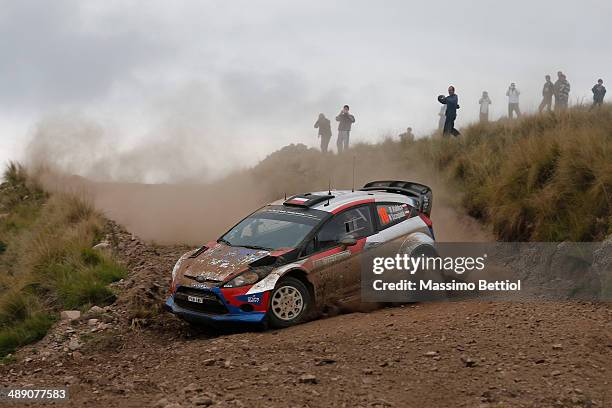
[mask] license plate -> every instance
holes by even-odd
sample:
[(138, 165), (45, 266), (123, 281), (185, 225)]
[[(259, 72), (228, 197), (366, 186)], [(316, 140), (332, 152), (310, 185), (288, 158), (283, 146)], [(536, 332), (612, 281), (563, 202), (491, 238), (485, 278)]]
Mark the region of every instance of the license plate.
[(188, 301), (198, 303), (203, 303), (204, 298), (195, 296), (189, 296), (187, 297)]

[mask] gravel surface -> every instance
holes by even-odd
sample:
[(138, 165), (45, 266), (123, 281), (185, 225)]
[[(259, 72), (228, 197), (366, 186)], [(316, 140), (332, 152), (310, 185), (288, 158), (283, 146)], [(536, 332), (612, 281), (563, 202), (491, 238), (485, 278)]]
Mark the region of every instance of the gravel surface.
[(466, 301), (419, 304), (337, 316), (278, 331), (234, 331), (191, 328), (172, 316), (158, 311), (165, 294), (172, 265), (187, 248), (178, 246), (166, 247), (147, 245), (115, 225), (110, 223), (108, 240), (131, 271), (127, 279), (114, 285), (119, 297), (116, 303), (105, 308), (93, 308), (76, 320), (59, 322), (42, 341), (19, 351), (14, 357), (16, 362), (0, 366), (0, 386), (69, 387), (70, 401), (62, 406), (80, 407), (406, 407), (612, 407), (612, 310), (609, 303), (550, 302), (516, 303)]

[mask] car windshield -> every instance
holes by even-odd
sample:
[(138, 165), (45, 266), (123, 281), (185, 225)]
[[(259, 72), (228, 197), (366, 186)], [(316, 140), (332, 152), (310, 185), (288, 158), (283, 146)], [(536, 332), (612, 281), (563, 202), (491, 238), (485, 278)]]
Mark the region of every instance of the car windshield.
[(321, 220), (319, 215), (306, 213), (301, 211), (276, 207), (269, 207), (261, 210), (251, 215), (243, 220), (218, 240), (228, 245), (259, 249), (275, 250), (283, 248), (296, 248)]

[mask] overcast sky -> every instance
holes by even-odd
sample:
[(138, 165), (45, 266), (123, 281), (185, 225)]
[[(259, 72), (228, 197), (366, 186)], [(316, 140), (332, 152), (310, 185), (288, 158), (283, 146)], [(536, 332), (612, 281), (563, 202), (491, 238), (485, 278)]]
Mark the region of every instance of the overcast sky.
[[(70, 163), (76, 157), (88, 174), (88, 156), (101, 160), (108, 153), (149, 168), (129, 175), (149, 181), (163, 181), (166, 166), (175, 178), (183, 166), (191, 176), (211, 177), (232, 167), (253, 164), (272, 150), (293, 142), (318, 145), (313, 124), (320, 111), (332, 118), (346, 102), (356, 117), (352, 139), (374, 141), (412, 125), (417, 135), (430, 133), (436, 125), (439, 106), (435, 98), (453, 83), (460, 98), (459, 127), (477, 118), (481, 90), (488, 90), (493, 101), (492, 114), (495, 118), (507, 112), (505, 90), (513, 80), (521, 91), (521, 108), (527, 112), (538, 105), (544, 74), (564, 70), (572, 86), (571, 101), (590, 100), (590, 89), (598, 77), (612, 78), (612, 23), (612, 3), (607, 0), (572, 2), (522, 0), (498, 2), (480, 0), (415, 2), (399, 1), (172, 1), (14, 1), (0, 1), (0, 160), (23, 159), (28, 142), (35, 137), (62, 143), (60, 154), (51, 148), (49, 155)], [(141, 146), (158, 166), (152, 176), (153, 167), (135, 153)], [(109, 175), (121, 173), (122, 162), (99, 162), (114, 168)], [(95, 128), (95, 144), (84, 132)]]

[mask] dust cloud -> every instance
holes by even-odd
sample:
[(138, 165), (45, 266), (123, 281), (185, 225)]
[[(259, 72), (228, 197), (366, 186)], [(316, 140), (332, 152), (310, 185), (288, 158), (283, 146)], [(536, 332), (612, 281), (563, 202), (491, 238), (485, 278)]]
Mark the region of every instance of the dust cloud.
[[(102, 128), (91, 122), (62, 120), (40, 124), (27, 150), (27, 163), (30, 168), (36, 168), (40, 178), (48, 189), (77, 191), (89, 197), (106, 216), (118, 222), (143, 239), (163, 244), (183, 243), (197, 245), (216, 238), (242, 218), (266, 203), (295, 193), (326, 190), (331, 185), (332, 189), (344, 189), (359, 188), (369, 181), (380, 179), (402, 179), (416, 181), (432, 186), (434, 193), (434, 207), (432, 215), (438, 240), (449, 241), (488, 241), (491, 237), (478, 223), (455, 210), (458, 198), (446, 190), (436, 172), (425, 172), (423, 164), (407, 159), (398, 143), (387, 140), (379, 144), (357, 144), (345, 155), (325, 154), (302, 145), (291, 145), (271, 154), (252, 168), (235, 170), (216, 180), (205, 182), (208, 163), (218, 160), (219, 153), (214, 150), (205, 155), (198, 149), (199, 158), (195, 164), (189, 143), (184, 143), (173, 134), (172, 139), (159, 139), (121, 152)], [(168, 182), (162, 183), (145, 183), (151, 174)]]
[[(121, 130), (110, 124), (102, 124), (79, 113), (66, 113), (46, 117), (38, 123), (31, 133), (31, 138), (25, 149), (26, 164), (38, 166), (42, 165), (53, 170), (57, 173), (76, 174), (94, 181), (117, 182), (162, 183), (197, 183), (206, 182), (218, 177), (227, 167), (235, 168), (236, 159), (220, 145), (220, 138), (207, 137), (206, 130), (198, 126), (182, 123), (174, 116), (167, 117), (138, 138), (123, 134)], [(225, 151), (226, 155), (225, 159), (219, 154)]]

